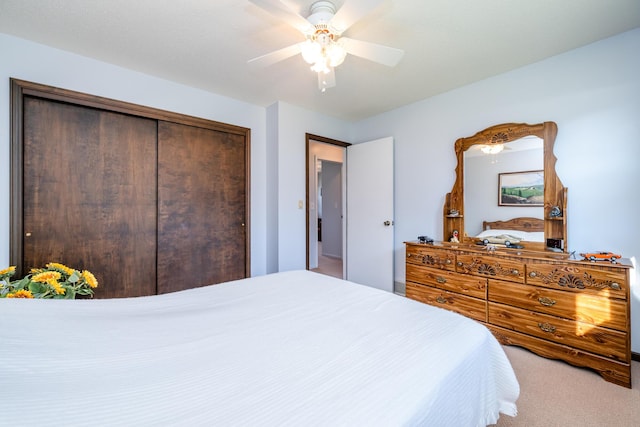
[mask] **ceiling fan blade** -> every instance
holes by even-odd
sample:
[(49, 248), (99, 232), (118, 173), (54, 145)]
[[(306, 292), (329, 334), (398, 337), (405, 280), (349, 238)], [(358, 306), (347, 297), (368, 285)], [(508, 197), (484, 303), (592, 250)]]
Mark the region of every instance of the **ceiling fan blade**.
[(336, 86), (335, 71), (334, 67), (330, 67), (328, 73), (318, 72), (318, 85), (319, 89), (323, 92), (327, 89)]
[(287, 23), (300, 31), (306, 35), (315, 33), (315, 28), (308, 20), (297, 13), (279, 0), (249, 0), (250, 2)]
[(338, 40), (344, 47), (347, 52), (353, 55), (372, 61), (377, 62), (390, 67), (394, 67), (400, 60), (404, 54), (403, 50), (363, 41), (353, 39), (346, 37), (342, 37)]
[(349, 0), (339, 9), (331, 20), (330, 24), (336, 31), (338, 35), (342, 34), (344, 32), (356, 22), (380, 5), (383, 0)]
[(266, 54), (252, 59), (247, 62), (253, 65), (265, 67), (286, 59), (300, 53), (301, 51), (301, 45), (305, 42), (301, 42), (272, 52)]

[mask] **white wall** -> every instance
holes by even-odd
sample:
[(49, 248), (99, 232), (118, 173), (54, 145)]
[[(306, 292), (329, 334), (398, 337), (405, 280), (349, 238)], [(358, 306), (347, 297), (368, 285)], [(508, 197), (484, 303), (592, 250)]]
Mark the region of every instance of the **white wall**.
[(282, 102), (278, 102), (278, 133), (277, 137), (278, 155), (278, 247), (278, 271), (285, 271), (297, 269), (304, 269), (306, 265), (306, 207), (298, 208), (298, 202), (306, 199), (305, 180), (306, 171), (305, 161), (305, 133), (309, 133), (346, 142), (349, 142), (350, 123), (345, 121), (320, 115), (301, 108)]
[(267, 270), (266, 261), (266, 109), (259, 107), (101, 62), (6, 35), (0, 33), (0, 192), (3, 201), (0, 205), (0, 266), (7, 266), (9, 262), (9, 233), (10, 155), (10, 122), (9, 99), (11, 77), (34, 82), (124, 101), (245, 127), (251, 128), (251, 264), (252, 275), (264, 274)]
[[(405, 273), (403, 241), (412, 240), (423, 233), (442, 239), (442, 211), (445, 193), (451, 190), (455, 179), (454, 170), (456, 164), (453, 144), (457, 138), (471, 135), (491, 125), (507, 122), (535, 123), (554, 120), (559, 126), (555, 149), (558, 175), (568, 190), (568, 247), (571, 251), (612, 250), (630, 258), (640, 258), (640, 200), (638, 189), (640, 182), (640, 77), (640, 29), (631, 31), (505, 74), (494, 77), (357, 123), (353, 131), (359, 142), (393, 134), (396, 143), (395, 177), (396, 181), (396, 281), (404, 282)], [(637, 269), (634, 275), (632, 310), (632, 349), (640, 353), (640, 286)]]

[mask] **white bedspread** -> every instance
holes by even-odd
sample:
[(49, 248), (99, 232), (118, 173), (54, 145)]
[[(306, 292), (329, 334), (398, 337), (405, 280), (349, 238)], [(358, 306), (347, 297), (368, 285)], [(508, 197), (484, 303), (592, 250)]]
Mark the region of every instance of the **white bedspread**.
[(497, 422), (499, 412), (515, 416), (519, 387), (513, 371), (500, 345), (485, 327), (467, 318), (386, 292), (305, 271), (296, 270), (152, 297), (104, 300), (38, 300), (0, 299), (0, 425), (13, 426), (137, 425), (220, 426), (480, 426)]

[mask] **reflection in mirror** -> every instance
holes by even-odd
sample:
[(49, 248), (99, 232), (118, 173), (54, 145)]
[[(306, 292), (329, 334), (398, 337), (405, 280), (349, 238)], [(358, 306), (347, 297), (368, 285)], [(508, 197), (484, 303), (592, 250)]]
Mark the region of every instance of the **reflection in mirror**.
[[(486, 152), (483, 145), (475, 145), (470, 147), (464, 153), (464, 184), (465, 230), (468, 237), (475, 237), (480, 235), (483, 231), (483, 221), (503, 221), (519, 217), (524, 217), (544, 219), (544, 208), (540, 206), (529, 206), (525, 204), (514, 206), (499, 206), (499, 174), (505, 173), (544, 170), (544, 153), (543, 140), (535, 136), (529, 136), (502, 145), (503, 149), (499, 153)], [(532, 234), (528, 235), (526, 240), (543, 242), (543, 232), (538, 235)]]
[[(567, 232), (567, 189), (562, 184), (555, 171), (554, 145), (557, 133), (557, 126), (553, 121), (530, 125), (525, 123), (507, 123), (491, 126), (471, 136), (457, 139), (454, 145), (457, 161), (455, 181), (451, 192), (446, 194), (443, 210), (443, 241), (456, 244), (477, 244), (480, 240), (474, 237), (483, 228), (514, 230), (519, 231), (541, 233), (542, 239), (527, 238), (520, 246), (529, 251), (547, 251), (568, 253)], [(521, 197), (530, 202), (531, 189), (510, 189), (504, 191), (517, 197), (507, 202), (504, 198), (498, 203), (498, 180), (505, 190), (508, 186), (505, 182), (514, 182), (516, 178), (535, 174), (515, 174), (513, 173), (543, 170), (543, 184), (544, 200), (542, 210), (528, 210), (533, 207), (505, 207), (505, 204), (519, 203)], [(534, 141), (542, 141), (542, 168), (539, 154), (531, 154), (536, 150), (520, 149), (518, 144), (529, 145)], [(482, 165), (465, 167), (465, 162), (474, 162), (481, 147), (485, 148)], [(523, 160), (513, 160), (517, 151), (529, 151)], [(526, 163), (530, 157), (537, 157), (536, 163)], [(476, 175), (475, 169), (484, 170), (485, 175)], [(454, 233), (460, 242), (450, 240)], [(474, 185), (478, 188), (467, 188)]]

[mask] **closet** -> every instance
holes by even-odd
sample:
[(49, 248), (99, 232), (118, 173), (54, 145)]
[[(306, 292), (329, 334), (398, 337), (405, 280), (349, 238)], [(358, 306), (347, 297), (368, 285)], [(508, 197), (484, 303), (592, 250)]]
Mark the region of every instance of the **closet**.
[(18, 80), (12, 79), (11, 265), (17, 265), (19, 275), (50, 262), (60, 262), (74, 268), (91, 270), (100, 282), (95, 298), (131, 297), (170, 292), (247, 277), (249, 273), (249, 129)]

